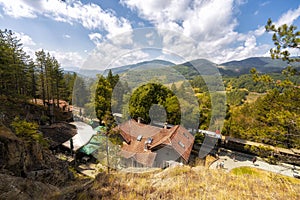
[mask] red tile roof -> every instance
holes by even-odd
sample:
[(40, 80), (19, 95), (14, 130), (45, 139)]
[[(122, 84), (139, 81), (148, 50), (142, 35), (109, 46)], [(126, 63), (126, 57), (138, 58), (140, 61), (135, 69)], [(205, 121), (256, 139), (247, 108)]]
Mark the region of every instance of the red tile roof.
[[(130, 120), (120, 125), (116, 128), (121, 131), (119, 132), (126, 142), (122, 147), (123, 155), (127, 158), (134, 157), (137, 161), (141, 163), (145, 163), (150, 164), (147, 162), (154, 161), (155, 157), (152, 153), (156, 151), (154, 150), (160, 149), (161, 145), (168, 145), (174, 148), (177, 153), (187, 162), (189, 158), (193, 146), (194, 140), (194, 136), (187, 131), (184, 127), (177, 125), (169, 129), (166, 129), (144, 124), (140, 124), (133, 120)], [(150, 136), (153, 140), (149, 146), (145, 151), (145, 143)], [(140, 134), (143, 136), (140, 142), (137, 138)], [(145, 156), (145, 158), (142, 157)]]

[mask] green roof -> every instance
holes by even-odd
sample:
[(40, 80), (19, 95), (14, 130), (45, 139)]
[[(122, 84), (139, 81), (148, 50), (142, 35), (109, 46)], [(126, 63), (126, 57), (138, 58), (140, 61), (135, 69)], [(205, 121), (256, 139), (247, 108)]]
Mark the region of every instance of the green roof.
[(92, 153), (98, 149), (99, 149), (102, 144), (105, 144), (105, 136), (104, 136), (100, 134), (96, 134), (98, 135), (93, 135), (89, 142), (80, 149), (79, 151), (88, 155), (92, 154)]
[(104, 133), (106, 132), (106, 127), (104, 126), (96, 126), (98, 127), (94, 128), (94, 131)]

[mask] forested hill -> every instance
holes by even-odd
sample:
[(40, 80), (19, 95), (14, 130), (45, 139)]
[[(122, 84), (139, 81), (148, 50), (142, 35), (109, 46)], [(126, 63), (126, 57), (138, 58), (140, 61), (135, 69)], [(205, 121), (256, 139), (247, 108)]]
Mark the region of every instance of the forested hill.
[[(124, 73), (128, 71), (133, 69), (148, 68), (152, 68), (165, 66), (167, 67), (176, 65), (173, 63), (168, 61), (162, 60), (150, 60), (152, 61), (147, 61), (135, 63), (136, 64), (127, 65), (119, 67), (113, 68), (111, 70), (113, 74), (119, 74)], [(107, 74), (109, 70), (105, 70), (104, 74)]]
[[(198, 59), (175, 65), (174, 63), (162, 60), (157, 60), (147, 61), (136, 63), (131, 65), (127, 65), (111, 69), (113, 74), (122, 74), (127, 73), (132, 70), (141, 69), (149, 70), (154, 69), (165, 67), (167, 68), (170, 67), (174, 69), (183, 75), (187, 79), (191, 79), (196, 76), (201, 75), (213, 75), (216, 73), (215, 69), (218, 69), (220, 74), (223, 76), (239, 76), (243, 74), (249, 74), (252, 68), (257, 68), (258, 72), (265, 73), (280, 73), (284, 68), (288, 66), (288, 63), (278, 59), (272, 59), (268, 57), (251, 57), (243, 60), (226, 62), (225, 63), (217, 64), (206, 59)], [(95, 70), (91, 70), (81, 69), (78, 73), (90, 76), (95, 76)], [(98, 74), (107, 74), (108, 70), (104, 71), (98, 71)], [(298, 65), (293, 64), (296, 69), (300, 67), (299, 63)]]
[[(218, 65), (219, 68), (222, 68), (227, 70), (231, 70), (239, 73), (240, 74), (248, 74), (251, 69), (252, 68), (256, 68), (259, 72), (266, 73), (280, 72), (284, 68), (289, 64), (279, 59), (273, 59), (269, 57), (252, 57), (243, 60), (237, 61), (232, 61), (224, 63)], [(293, 63), (294, 67), (299, 67), (299, 64)]]
[[(183, 75), (188, 79), (192, 79), (194, 76), (198, 76), (200, 70), (202, 75), (211, 74), (210, 70), (217, 68), (222, 76), (239, 76), (245, 74), (249, 74), (252, 68), (256, 68), (259, 72), (264, 73), (280, 73), (284, 68), (288, 66), (288, 63), (278, 59), (272, 59), (268, 57), (251, 57), (249, 58), (237, 61), (231, 61), (219, 64), (217, 64), (206, 59), (199, 59), (193, 60), (183, 63), (177, 65), (171, 62), (163, 60), (153, 60), (140, 62), (133, 64), (118, 67), (110, 69), (113, 74), (123, 74), (128, 72), (132, 70), (143, 69), (147, 69), (147, 70), (165, 67), (167, 68), (170, 67), (174, 69)], [(89, 69), (75, 67), (65, 70), (68, 72), (75, 72), (81, 75), (88, 77), (95, 78), (96, 74), (100, 74), (107, 75), (109, 69), (105, 70)], [(300, 68), (300, 65), (293, 63), (295, 68)], [(202, 69), (197, 71), (196, 69)]]
[[(173, 67), (178, 71), (182, 73), (187, 79), (191, 79), (195, 76), (200, 75), (196, 68), (200, 68), (202, 72), (201, 76), (202, 75), (210, 74), (212, 73), (208, 71), (213, 68), (217, 68), (222, 76), (239, 76), (245, 74), (250, 74), (250, 70), (253, 68), (256, 68), (258, 72), (265, 73), (281, 73), (282, 70), (288, 66), (288, 63), (278, 59), (273, 59), (266, 57), (253, 57), (242, 60), (226, 62), (226, 63), (217, 64), (205, 59), (198, 59), (174, 66)], [(300, 65), (293, 63), (295, 68), (299, 67)]]

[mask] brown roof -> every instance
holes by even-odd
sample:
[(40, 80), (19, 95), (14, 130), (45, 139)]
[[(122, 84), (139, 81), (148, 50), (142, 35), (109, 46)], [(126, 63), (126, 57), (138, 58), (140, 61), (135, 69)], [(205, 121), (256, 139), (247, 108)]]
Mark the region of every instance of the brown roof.
[(156, 156), (156, 153), (150, 152), (151, 151), (147, 152), (139, 153), (129, 152), (125, 150), (122, 149), (120, 154), (125, 158), (131, 158), (144, 165), (150, 167), (152, 167)]
[[(145, 156), (145, 159), (150, 156), (145, 154), (153, 154), (153, 152), (161, 147), (161, 145), (168, 145), (174, 148), (177, 153), (182, 156), (185, 161), (188, 161), (193, 146), (194, 140), (194, 136), (187, 131), (184, 127), (177, 125), (169, 129), (166, 129), (144, 124), (140, 124), (133, 120), (130, 120), (118, 126), (118, 130), (120, 130), (120, 133), (126, 142), (122, 147), (122, 151), (125, 151), (124, 155), (126, 154), (127, 158), (139, 155), (140, 153), (140, 157)], [(148, 150), (145, 150), (145, 143), (150, 136), (153, 139), (151, 144), (149, 146)], [(140, 135), (143, 136), (141, 141), (137, 141), (137, 137)], [(155, 157), (152, 156), (150, 160), (154, 161)]]
[(145, 138), (146, 137), (151, 137), (157, 134), (161, 131), (161, 128), (153, 126), (150, 126), (145, 124), (139, 123), (134, 120), (129, 120), (118, 126), (118, 129), (123, 137), (126, 141), (128, 144), (133, 136), (133, 138), (137, 138), (140, 134), (141, 135)]

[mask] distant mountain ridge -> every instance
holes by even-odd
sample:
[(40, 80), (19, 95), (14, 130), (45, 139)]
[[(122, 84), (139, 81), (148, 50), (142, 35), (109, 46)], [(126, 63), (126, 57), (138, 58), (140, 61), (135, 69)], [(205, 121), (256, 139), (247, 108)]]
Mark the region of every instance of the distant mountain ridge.
[[(180, 64), (175, 64), (171, 62), (163, 60), (155, 60), (139, 62), (134, 64), (111, 68), (113, 74), (122, 74), (134, 69), (152, 69), (164, 67), (171, 67), (175, 69), (179, 72), (183, 74), (186, 78), (190, 78), (194, 76), (199, 75), (199, 71), (201, 71), (201, 75), (214, 75), (216, 71), (211, 69), (218, 69), (221, 76), (237, 76), (250, 73), (251, 68), (256, 68), (258, 72), (265, 73), (279, 73), (289, 64), (279, 59), (273, 59), (269, 57), (252, 57), (241, 60), (236, 60), (223, 63), (219, 64), (214, 63), (206, 59), (197, 59), (193, 60)], [(82, 69), (74, 67), (65, 71), (68, 72), (75, 72), (84, 76), (91, 77), (96, 77), (96, 74), (101, 74), (106, 75), (110, 69), (103, 70), (91, 69)], [(292, 63), (296, 68), (300, 68), (300, 64)]]
[[(155, 60), (147, 61), (145, 61), (129, 65), (121, 66), (122, 67), (111, 68), (112, 73), (115, 74), (119, 74), (127, 72), (129, 70), (142, 67), (153, 67), (153, 68), (157, 66), (174, 66), (175, 64), (169, 61), (162, 60), (156, 59)], [(110, 69), (108, 69), (104, 71), (104, 74), (107, 74), (109, 70)]]
[[(273, 59), (269, 57), (252, 57), (250, 58), (245, 59), (238, 61), (231, 61), (223, 63), (218, 65), (218, 67), (223, 69), (226, 70), (230, 70), (235, 72), (239, 74), (248, 74), (251, 69), (252, 68), (256, 68), (259, 72), (266, 73), (277, 73), (281, 72), (284, 68), (288, 66), (288, 63), (283, 61), (279, 59)], [(300, 66), (299, 65), (299, 64), (295, 66), (296, 67)]]

